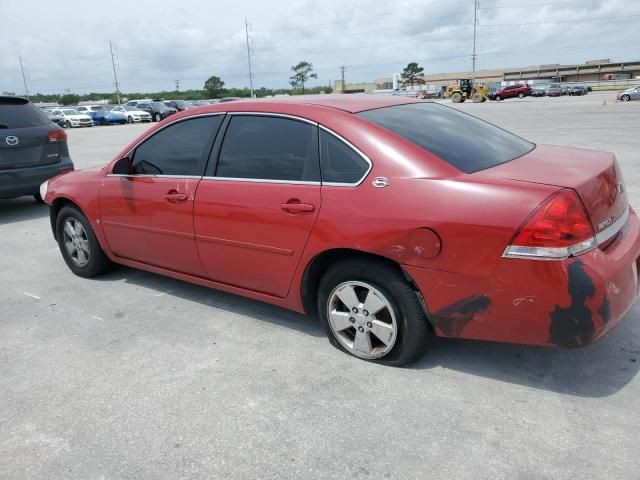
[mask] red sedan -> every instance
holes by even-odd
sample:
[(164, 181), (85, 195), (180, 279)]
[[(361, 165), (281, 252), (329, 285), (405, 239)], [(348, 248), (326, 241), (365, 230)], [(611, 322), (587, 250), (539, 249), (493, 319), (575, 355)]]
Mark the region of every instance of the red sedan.
[(66, 263), (74, 273), (87, 278), (100, 274), (113, 263), (139, 268), (320, 316), (333, 345), (358, 357), (394, 365), (406, 364), (421, 357), (433, 335), (572, 348), (588, 345), (611, 330), (632, 306), (638, 293), (638, 267), (640, 252), (640, 222), (628, 202), (619, 166), (612, 153), (537, 145), (471, 116), (438, 104), (388, 96), (324, 96), (260, 101), (242, 101), (207, 106), (175, 114), (141, 135), (104, 168), (71, 172), (44, 183), (41, 194), (50, 207), (52, 229)]

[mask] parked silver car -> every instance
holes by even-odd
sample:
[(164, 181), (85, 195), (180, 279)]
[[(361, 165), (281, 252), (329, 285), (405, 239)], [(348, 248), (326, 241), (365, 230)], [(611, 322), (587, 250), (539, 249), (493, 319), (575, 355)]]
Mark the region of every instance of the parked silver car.
[(631, 88), (621, 92), (618, 92), (617, 97), (618, 100), (625, 101), (636, 100), (640, 99), (640, 86), (636, 86), (636, 87)]

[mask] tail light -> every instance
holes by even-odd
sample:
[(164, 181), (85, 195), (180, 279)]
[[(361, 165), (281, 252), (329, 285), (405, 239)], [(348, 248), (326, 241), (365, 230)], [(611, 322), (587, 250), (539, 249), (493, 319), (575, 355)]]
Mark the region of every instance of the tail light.
[(62, 129), (53, 129), (55, 130), (50, 130), (48, 133), (48, 142), (51, 143), (62, 142), (66, 142), (67, 140), (67, 136), (66, 132)]
[(566, 258), (584, 253), (596, 247), (597, 241), (590, 219), (582, 203), (575, 192), (570, 189), (564, 189), (552, 196), (535, 210), (518, 230), (502, 256), (506, 257), (525, 258), (547, 260)]

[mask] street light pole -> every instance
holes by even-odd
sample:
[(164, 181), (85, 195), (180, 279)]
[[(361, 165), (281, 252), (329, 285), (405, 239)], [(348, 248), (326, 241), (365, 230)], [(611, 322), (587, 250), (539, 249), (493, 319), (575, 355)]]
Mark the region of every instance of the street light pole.
[(249, 73), (250, 88), (251, 98), (255, 97), (254, 96), (253, 84), (252, 77), (252, 73), (251, 56), (249, 40), (249, 34), (248, 32), (249, 24), (246, 18), (245, 19), (245, 27), (246, 41), (247, 53)]
[(23, 65), (23, 60), (21, 56), (20, 55), (19, 60), (20, 66), (22, 74), (24, 86), (25, 90), (26, 98), (29, 99), (29, 91), (27, 85), (26, 78)]

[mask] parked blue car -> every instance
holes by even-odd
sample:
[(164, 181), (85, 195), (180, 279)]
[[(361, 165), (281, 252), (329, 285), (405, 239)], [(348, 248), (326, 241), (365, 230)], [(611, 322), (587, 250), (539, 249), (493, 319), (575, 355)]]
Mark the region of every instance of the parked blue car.
[(107, 110), (106, 108), (100, 105), (101, 106), (78, 106), (78, 111), (92, 117), (94, 125), (123, 124), (127, 123), (127, 119), (124, 115)]

